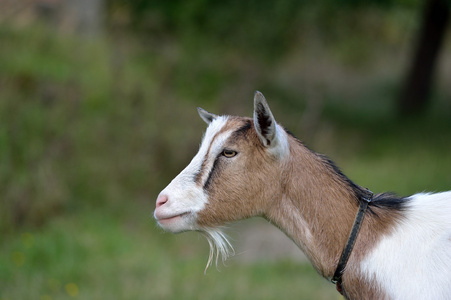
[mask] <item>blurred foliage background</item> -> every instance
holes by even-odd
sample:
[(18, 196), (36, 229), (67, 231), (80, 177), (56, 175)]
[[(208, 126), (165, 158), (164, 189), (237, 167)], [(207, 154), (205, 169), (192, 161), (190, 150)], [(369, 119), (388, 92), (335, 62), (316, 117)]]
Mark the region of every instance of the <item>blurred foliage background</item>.
[[(157, 194), (195, 155), (204, 126), (194, 107), (200, 106), (217, 114), (251, 115), (253, 91), (258, 89), (265, 94), (277, 119), (314, 149), (331, 157), (351, 179), (375, 192), (396, 191), (403, 196), (422, 191), (449, 190), (451, 185), (451, 41), (446, 17), (430, 74), (430, 85), (414, 110), (402, 99), (414, 68), (428, 9), (436, 5), (449, 16), (449, 2), (438, 0), (405, 0), (239, 1), (193, 0), (189, 1), (111, 0), (79, 1), (57, 0), (12, 1), (2, 0), (0, 4), (0, 299), (276, 299), (338, 299), (333, 285), (320, 278), (305, 260), (281, 255), (276, 260), (234, 258), (219, 272), (213, 268), (203, 273), (209, 245), (195, 233), (163, 234), (151, 217)], [(232, 227), (231, 234), (241, 252), (259, 253), (259, 247), (239, 248), (250, 235), (240, 234), (247, 226), (266, 229), (267, 224), (253, 220)]]

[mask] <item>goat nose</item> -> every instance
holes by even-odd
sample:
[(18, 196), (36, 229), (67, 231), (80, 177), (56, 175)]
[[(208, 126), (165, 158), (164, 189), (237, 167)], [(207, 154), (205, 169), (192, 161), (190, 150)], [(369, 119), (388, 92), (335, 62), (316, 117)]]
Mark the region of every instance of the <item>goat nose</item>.
[(157, 208), (163, 205), (169, 200), (167, 195), (163, 195), (165, 194), (161, 195), (157, 198), (156, 204), (156, 208)]

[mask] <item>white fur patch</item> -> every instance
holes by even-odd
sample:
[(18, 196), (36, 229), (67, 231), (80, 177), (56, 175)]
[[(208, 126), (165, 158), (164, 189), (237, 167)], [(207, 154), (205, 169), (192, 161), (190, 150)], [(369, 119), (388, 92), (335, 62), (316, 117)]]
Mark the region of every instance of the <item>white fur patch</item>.
[(362, 270), (369, 282), (375, 281), (379, 283), (384, 291), (393, 299), (451, 299), (451, 191), (437, 194), (417, 194), (412, 196), (405, 213), (406, 217), (402, 223), (398, 225), (390, 236), (384, 237), (371, 253), (361, 263)]
[(275, 137), (271, 145), (268, 149), (270, 153), (278, 159), (283, 159), (288, 157), (289, 155), (289, 146), (287, 134), (286, 132), (280, 125), (276, 124), (276, 132)]

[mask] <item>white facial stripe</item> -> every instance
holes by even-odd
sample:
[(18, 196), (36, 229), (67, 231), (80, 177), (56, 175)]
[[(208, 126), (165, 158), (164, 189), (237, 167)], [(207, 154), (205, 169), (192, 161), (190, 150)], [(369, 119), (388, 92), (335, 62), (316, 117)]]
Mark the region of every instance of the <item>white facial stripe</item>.
[[(216, 136), (226, 124), (228, 119), (226, 116), (220, 116), (211, 123), (207, 129), (203, 138), (200, 148), (198, 152), (187, 167), (182, 171), (182, 173), (186, 172), (195, 178), (196, 174), (205, 173), (205, 170), (202, 170), (202, 166), (205, 160), (207, 164), (205, 167), (208, 171), (211, 167), (213, 162), (210, 163), (211, 159), (209, 158), (213, 155), (217, 155), (218, 151), (218, 145), (222, 145), (225, 141), (223, 138), (224, 134), (220, 134), (219, 136)], [(203, 174), (201, 182), (205, 181), (204, 174)], [(213, 145), (209, 145), (213, 142)]]
[(205, 186), (206, 183), (210, 175), (213, 170), (215, 161), (218, 155), (223, 151), (224, 145), (232, 133), (232, 131), (226, 131), (218, 135), (211, 141), (211, 145), (209, 147), (209, 152), (205, 154), (203, 161), (203, 169), (199, 170), (201, 176), (198, 181), (201, 186)]

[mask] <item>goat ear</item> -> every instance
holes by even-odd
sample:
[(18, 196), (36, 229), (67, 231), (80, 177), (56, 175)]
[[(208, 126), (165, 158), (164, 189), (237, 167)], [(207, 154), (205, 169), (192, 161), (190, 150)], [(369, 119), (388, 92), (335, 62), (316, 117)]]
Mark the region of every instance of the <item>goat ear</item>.
[(218, 116), (203, 109), (199, 107), (197, 109), (200, 116), (207, 124), (209, 124), (218, 117)]
[(261, 92), (256, 91), (254, 95), (254, 111), (253, 116), (254, 122), (254, 126), (259, 137), (262, 143), (267, 147), (271, 146), (276, 137), (276, 122), (273, 116), (265, 98)]

